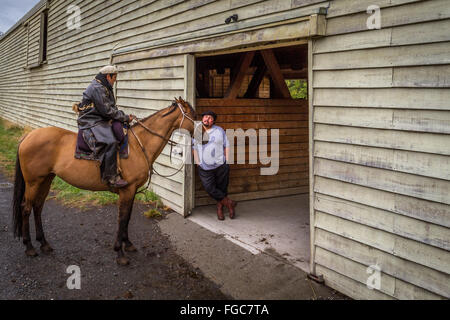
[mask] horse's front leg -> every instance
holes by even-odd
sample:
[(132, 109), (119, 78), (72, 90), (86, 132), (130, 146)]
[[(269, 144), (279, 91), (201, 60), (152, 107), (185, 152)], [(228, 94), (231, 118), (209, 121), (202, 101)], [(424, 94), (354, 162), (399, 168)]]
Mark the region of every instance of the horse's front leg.
[(119, 191), (119, 202), (118, 225), (118, 229), (116, 241), (114, 245), (114, 250), (118, 253), (117, 260), (118, 265), (129, 265), (129, 260), (124, 254), (123, 247), (123, 243), (125, 246), (125, 250), (131, 252), (137, 251), (133, 245), (128, 238), (128, 226), (131, 215), (134, 200), (135, 196), (136, 188), (130, 186)]

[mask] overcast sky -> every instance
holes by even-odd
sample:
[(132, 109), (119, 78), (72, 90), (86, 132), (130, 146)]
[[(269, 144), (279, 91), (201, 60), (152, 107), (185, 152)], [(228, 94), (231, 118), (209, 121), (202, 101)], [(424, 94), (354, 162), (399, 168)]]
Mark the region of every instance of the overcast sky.
[(30, 10), (40, 1), (38, 0), (0, 0), (0, 31), (4, 33), (18, 21)]

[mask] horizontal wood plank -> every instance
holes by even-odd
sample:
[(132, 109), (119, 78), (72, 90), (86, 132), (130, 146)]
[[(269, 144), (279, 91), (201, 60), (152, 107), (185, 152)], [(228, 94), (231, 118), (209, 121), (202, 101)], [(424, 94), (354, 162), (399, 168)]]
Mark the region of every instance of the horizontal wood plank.
[(314, 122), (319, 123), (332, 124), (337, 125), (359, 127), (412, 131), (450, 134), (450, 110), (441, 111), (427, 110), (402, 110), (394, 109), (358, 108), (344, 107), (346, 108), (332, 107), (316, 107), (314, 114)]
[(337, 143), (333, 143), (318, 141), (315, 143), (314, 154), (316, 157), (352, 163), (367, 166), (414, 174), (446, 180), (450, 181), (450, 157), (439, 155), (397, 150), (393, 149), (377, 148)]
[[(384, 5), (382, 11), (382, 22), (381, 27), (384, 28), (400, 25), (404, 25), (449, 18), (450, 16), (450, 10), (448, 7), (448, 3), (444, 0), (422, 1), (414, 1), (410, 4), (407, 0), (405, 5), (391, 6), (391, 3), (386, 3), (386, 0), (381, 0)], [(326, 35), (330, 35), (357, 32), (367, 30), (367, 21), (368, 15), (366, 11), (369, 5), (374, 3), (369, 3), (362, 12), (329, 19), (327, 22), (327, 31)], [(364, 1), (361, 5), (368, 3)], [(329, 11), (332, 11), (331, 6)]]
[(392, 297), (375, 290), (369, 290), (366, 286), (351, 278), (344, 276), (333, 270), (318, 264), (316, 267), (316, 273), (323, 276), (326, 285), (333, 288), (338, 291), (354, 299), (377, 300), (392, 300)]
[(318, 246), (346, 258), (368, 266), (379, 266), (382, 272), (390, 275), (403, 281), (425, 289), (441, 296), (448, 298), (450, 297), (450, 286), (449, 275), (447, 274), (399, 257), (359, 242), (322, 229), (317, 229), (316, 236), (316, 242)]
[(405, 109), (446, 110), (450, 110), (448, 102), (450, 98), (450, 90), (445, 89), (433, 88), (428, 89), (420, 88), (360, 89), (334, 89), (330, 88), (324, 89), (318, 88), (314, 90), (314, 106), (334, 106), (357, 107), (390, 108)]
[(441, 180), (437, 179), (424, 177), (382, 169), (374, 168), (318, 158), (314, 162), (314, 174), (324, 177), (343, 181), (391, 192), (427, 200), (438, 202), (449, 205), (450, 203), (450, 181)]
[[(353, 261), (319, 247), (316, 252), (316, 262), (320, 265), (332, 270), (344, 276), (357, 281), (364, 285), (368, 286), (370, 273), (369, 275), (368, 271), (370, 267)], [(371, 290), (376, 290), (388, 295), (396, 299), (421, 300), (439, 300), (444, 298), (421, 288), (393, 277), (380, 271), (380, 276), (379, 289), (375, 287)]]
[(316, 176), (315, 179), (314, 191), (323, 194), (365, 205), (384, 210), (434, 224), (448, 228), (450, 228), (450, 222), (448, 218), (449, 206), (445, 204), (429, 201), (385, 191), (362, 186), (337, 180)]
[(440, 226), (398, 214), (338, 198), (318, 193), (315, 194), (314, 209), (323, 212), (370, 227), (378, 229), (401, 236), (405, 238), (417, 241), (440, 248), (445, 250), (450, 251), (450, 229), (445, 227)]
[(324, 124), (315, 124), (314, 140), (342, 143), (387, 148), (444, 155), (446, 156), (450, 155), (450, 135), (426, 133), (410, 132), (406, 132), (395, 130), (388, 130), (340, 126)]
[(433, 65), (437, 65), (450, 64), (450, 58), (447, 53), (450, 47), (450, 42), (441, 42), (443, 43), (422, 44), (406, 46), (389, 47), (370, 49), (364, 49), (332, 53), (314, 54), (313, 70), (319, 70), (353, 69), (368, 68), (397, 67), (402, 66)]

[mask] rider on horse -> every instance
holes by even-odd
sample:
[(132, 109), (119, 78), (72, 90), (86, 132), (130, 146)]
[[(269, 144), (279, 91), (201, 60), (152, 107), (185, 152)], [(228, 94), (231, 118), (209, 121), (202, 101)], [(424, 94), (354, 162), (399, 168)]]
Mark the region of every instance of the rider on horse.
[(135, 117), (134, 115), (127, 115), (122, 111), (117, 108), (112, 86), (116, 80), (118, 70), (115, 66), (109, 65), (100, 69), (99, 72), (84, 92), (82, 101), (78, 106), (78, 127), (85, 141), (98, 157), (101, 163), (100, 167), (102, 179), (114, 188), (121, 188), (126, 186), (128, 182), (122, 179), (117, 171), (117, 151), (119, 140), (112, 127), (120, 126), (119, 133), (123, 130), (124, 124), (128, 125)]

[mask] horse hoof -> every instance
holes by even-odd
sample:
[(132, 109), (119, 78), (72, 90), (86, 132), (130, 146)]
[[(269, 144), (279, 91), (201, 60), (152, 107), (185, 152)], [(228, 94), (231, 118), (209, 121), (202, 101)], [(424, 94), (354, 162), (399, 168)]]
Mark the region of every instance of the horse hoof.
[(53, 250), (53, 249), (50, 245), (46, 244), (47, 245), (42, 245), (40, 248), (40, 249), (42, 252), (47, 254), (52, 252)]
[(137, 248), (133, 245), (129, 245), (131, 246), (125, 246), (124, 250), (127, 252), (137, 252)]
[(38, 254), (34, 248), (30, 249), (29, 249), (25, 251), (26, 255), (30, 257), (34, 257), (38, 256)]
[(118, 265), (126, 266), (129, 265), (129, 259), (125, 257), (119, 257), (121, 258), (117, 258), (116, 261)]

